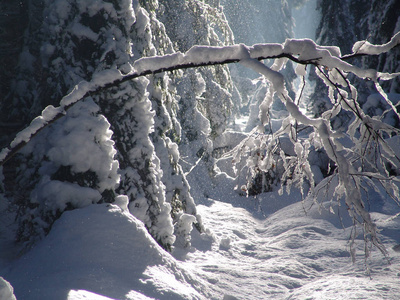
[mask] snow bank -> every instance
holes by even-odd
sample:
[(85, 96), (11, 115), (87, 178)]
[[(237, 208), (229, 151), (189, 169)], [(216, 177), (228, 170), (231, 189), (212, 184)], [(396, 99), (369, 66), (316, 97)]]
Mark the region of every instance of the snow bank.
[(57, 299), (194, 299), (208, 299), (207, 288), (200, 292), (203, 287), (200, 279), (194, 277), (187, 271), (182, 269), (177, 262), (154, 241), (142, 223), (128, 213), (123, 212), (118, 206), (102, 204), (66, 212), (62, 216), (54, 225), (49, 235), (33, 249), (11, 265), (5, 274), (5, 278), (14, 286), (16, 296), (20, 299), (52, 300)]
[[(382, 204), (374, 193), (370, 192), (371, 202), (371, 210), (377, 212), (373, 214), (382, 229), (382, 237), (391, 257), (390, 265), (377, 249), (373, 250), (367, 264), (371, 272), (371, 277), (367, 276), (363, 252), (359, 253), (355, 264), (351, 263), (348, 241), (353, 222), (346, 212), (346, 206), (341, 206), (335, 201), (331, 202), (333, 187), (327, 195), (321, 192), (321, 199), (326, 196), (325, 202), (320, 206), (309, 199), (303, 202), (299, 201), (299, 193), (286, 194), (279, 196), (276, 192), (260, 194), (255, 198), (249, 197), (245, 200), (237, 195), (237, 200), (220, 192), (218, 199), (229, 203), (214, 201), (207, 205), (199, 205), (198, 210), (204, 218), (205, 227), (210, 228), (217, 243), (212, 244), (209, 250), (199, 250), (189, 254), (185, 263), (187, 267), (208, 280), (219, 299), (342, 299), (367, 299), (371, 300), (384, 299), (397, 299), (400, 291), (399, 272), (400, 258), (395, 249), (399, 236), (398, 231), (400, 224), (397, 219), (390, 222), (386, 218), (399, 208), (393, 207), (384, 213)], [(356, 239), (360, 250), (364, 247), (362, 234)], [(259, 210), (265, 215), (260, 218)]]

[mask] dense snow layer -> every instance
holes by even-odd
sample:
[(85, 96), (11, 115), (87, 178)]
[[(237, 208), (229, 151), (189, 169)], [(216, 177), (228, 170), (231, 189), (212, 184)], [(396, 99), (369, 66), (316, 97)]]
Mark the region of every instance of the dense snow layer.
[(159, 247), (147, 232), (143, 224), (135, 218), (114, 205), (94, 205), (65, 213), (54, 225), (51, 232), (39, 245), (10, 265), (4, 276), (13, 286), (18, 299), (109, 299), (205, 299), (198, 291), (203, 286), (200, 279), (196, 279), (185, 270), (167, 253)]
[[(321, 217), (316, 208), (310, 211), (308, 217), (303, 213), (301, 203), (290, 205), (259, 221), (251, 212), (241, 208), (234, 207), (230, 204), (215, 201), (209, 206), (199, 206), (199, 212), (210, 217), (204, 219), (205, 226), (212, 228), (218, 243), (210, 245), (210, 249), (201, 255), (197, 252), (188, 254), (187, 266), (200, 276), (207, 278), (216, 292), (234, 296), (234, 299), (395, 299), (400, 291), (399, 255), (392, 250), (393, 242), (385, 238), (392, 258), (392, 264), (388, 265), (376, 250), (370, 262), (372, 272), (371, 279), (365, 275), (364, 263), (361, 250), (356, 262), (353, 266), (347, 247), (347, 241), (349, 237), (349, 230), (342, 229), (339, 220), (328, 212), (324, 212)], [(271, 193), (270, 196), (258, 201), (278, 202), (284, 200)], [(386, 228), (387, 232), (400, 229), (398, 223), (392, 228)], [(386, 215), (377, 214), (376, 218), (382, 223)], [(249, 199), (250, 204), (256, 205), (257, 200)], [(221, 227), (221, 220), (227, 225)]]
[[(370, 270), (370, 278), (366, 273), (362, 240), (356, 240), (359, 245), (356, 262), (352, 264), (348, 248), (351, 225), (345, 207), (338, 207), (335, 203), (325, 202), (322, 209), (310, 201), (300, 202), (298, 193), (280, 196), (276, 193), (267, 193), (255, 198), (245, 198), (231, 192), (232, 182), (228, 177), (221, 180), (219, 189), (210, 190), (210, 197), (197, 207), (209, 234), (192, 233), (192, 249), (176, 249), (173, 257), (158, 246), (146, 231), (142, 223), (115, 205), (95, 205), (67, 212), (55, 223), (50, 234), (31, 251), (2, 268), (0, 275), (13, 285), (17, 299), (94, 299), (98, 300), (111, 299), (305, 299), (396, 299), (400, 292), (400, 219), (389, 220), (389, 215), (398, 210), (396, 206), (380, 201), (376, 193), (370, 193), (372, 217), (382, 231), (381, 237), (390, 255), (390, 265), (378, 250), (374, 249), (367, 265)], [(330, 213), (330, 205), (335, 214)]]

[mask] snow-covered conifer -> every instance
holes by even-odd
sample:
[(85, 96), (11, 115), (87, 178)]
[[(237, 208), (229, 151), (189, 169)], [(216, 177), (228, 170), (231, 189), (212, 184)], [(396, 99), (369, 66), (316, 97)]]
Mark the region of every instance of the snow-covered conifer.
[[(220, 6), (214, 6), (201, 1), (164, 1), (160, 0), (160, 7), (157, 12), (158, 17), (165, 25), (166, 31), (171, 40), (176, 46), (176, 50), (184, 52), (194, 45), (198, 45), (221, 46), (233, 43), (232, 34)], [(198, 110), (209, 120), (211, 128), (211, 136), (214, 137), (222, 133), (230, 119), (232, 108), (232, 95), (233, 89), (228, 66), (217, 66), (202, 68), (195, 70), (202, 76), (196, 75), (197, 81), (191, 81), (195, 86), (190, 88), (183, 86), (189, 90), (197, 90), (205, 88), (198, 99), (197, 104)], [(185, 93), (185, 91), (179, 90), (180, 84), (178, 87), (178, 93)], [(187, 100), (182, 96), (181, 103)]]
[[(149, 82), (145, 77), (112, 89), (92, 95), (90, 109), (81, 108), (80, 118), (67, 118), (71, 114), (76, 114), (75, 107), (69, 111), (64, 121), (57, 122), (32, 140), (29, 147), (24, 148), (25, 157), (20, 157), (17, 180), (19, 188), (15, 188), (13, 197), (21, 225), (19, 235), (21, 239), (41, 235), (49, 230), (53, 221), (66, 209), (70, 209), (91, 203), (102, 201), (113, 202), (116, 191), (129, 196), (131, 212), (143, 221), (156, 240), (166, 247), (170, 247), (174, 243), (173, 225), (170, 215), (171, 207), (165, 200), (164, 186), (161, 181), (162, 173), (150, 136), (154, 125), (154, 114), (147, 90)], [(36, 63), (43, 71), (37, 75), (32, 71), (32, 88), (26, 85), (25, 97), (32, 95), (28, 102), (32, 104), (32, 111), (39, 111), (49, 104), (59, 105), (57, 101), (82, 80), (89, 81), (98, 75), (102, 70), (117, 69), (122, 73), (130, 73), (133, 56), (142, 53), (149, 55), (154, 47), (146, 38), (149, 33), (147, 12), (135, 1), (115, 1), (100, 3), (70, 0), (52, 2), (42, 6), (38, 13), (42, 18), (43, 22), (40, 28), (27, 36), (36, 42), (34, 49), (41, 52), (34, 58)], [(90, 151), (91, 147), (103, 147), (102, 142), (111, 147), (107, 158), (97, 155), (95, 151)], [(103, 120), (105, 125), (98, 124), (98, 130), (84, 124), (95, 116)], [(86, 168), (77, 166), (81, 163), (86, 166), (91, 161), (95, 161), (99, 166)], [(52, 149), (38, 151), (47, 144), (52, 145), (49, 140), (55, 145)], [(79, 153), (83, 160), (78, 162), (67, 155), (75, 157)], [(80, 129), (78, 125), (70, 125), (72, 119), (83, 124)], [(114, 134), (112, 141), (109, 121)], [(56, 127), (61, 128), (58, 134), (54, 133)], [(83, 193), (78, 197), (80, 189), (88, 192)], [(26, 59), (26, 55), (21, 55), (21, 60)], [(85, 155), (93, 156), (89, 161)], [(117, 176), (118, 163), (121, 167)], [(72, 143), (70, 139), (75, 139), (77, 143)], [(64, 125), (72, 128), (63, 129)], [(108, 176), (104, 170), (111, 172)], [(65, 120), (70, 120), (67, 125)]]
[[(149, 77), (148, 95), (155, 113), (154, 120), (154, 128), (150, 135), (158, 160), (159, 175), (159, 179), (164, 186), (163, 194), (167, 203), (171, 206), (172, 223), (177, 224), (181, 215), (187, 213), (197, 217), (196, 222), (199, 229), (202, 227), (201, 222), (196, 213), (196, 209), (194, 201), (190, 193), (190, 189), (179, 161), (180, 155), (177, 144), (181, 139), (181, 125), (178, 119), (178, 97), (173, 79), (167, 74), (154, 75)], [(163, 55), (173, 53), (172, 43), (166, 34), (164, 26), (157, 18), (153, 9), (157, 3), (154, 1), (143, 3), (148, 12), (147, 34), (143, 39), (148, 43), (147, 47), (138, 50), (139, 55), (145, 56), (146, 49), (153, 48), (153, 52), (149, 55)], [(175, 232), (179, 239), (180, 232)], [(154, 38), (160, 36), (164, 39)]]
[[(205, 168), (202, 178), (202, 189), (207, 190), (210, 183), (210, 175), (215, 174), (215, 161), (213, 155), (213, 140), (225, 131), (228, 124), (232, 119), (234, 109), (232, 96), (234, 89), (228, 66), (215, 65), (207, 67), (197, 68), (174, 73), (170, 77), (178, 95), (178, 104), (177, 117), (181, 126), (181, 135), (178, 143), (180, 152), (184, 159), (181, 163), (184, 170), (190, 175), (193, 168)], [(164, 24), (166, 33), (177, 51), (186, 51), (195, 45), (221, 46), (231, 44), (233, 40), (232, 33), (218, 1), (167, 1), (159, 0), (159, 5), (155, 10), (157, 18)]]

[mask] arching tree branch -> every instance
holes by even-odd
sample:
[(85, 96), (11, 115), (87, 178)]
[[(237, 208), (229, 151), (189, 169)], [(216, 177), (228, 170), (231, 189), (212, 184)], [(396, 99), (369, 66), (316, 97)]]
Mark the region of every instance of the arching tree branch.
[[(144, 76), (169, 71), (208, 66), (243, 62), (249, 59), (254, 59), (258, 60), (286, 58), (296, 63), (305, 65), (309, 64), (331, 68), (337, 67), (346, 72), (351, 72), (360, 77), (376, 80), (380, 78), (387, 79), (393, 78), (394, 74), (385, 74), (374, 71), (362, 69), (343, 61), (349, 57), (340, 57), (336, 47), (328, 47), (320, 46), (308, 39), (302, 40), (290, 39), (282, 44), (257, 44), (249, 47), (242, 44), (224, 47), (194, 46), (185, 53), (178, 53), (162, 56), (147, 57), (136, 60), (133, 64), (133, 72), (123, 76), (118, 70), (107, 70), (96, 75), (91, 82), (81, 82), (66, 96), (61, 99), (60, 106), (56, 108), (49, 106), (43, 111), (41, 116), (35, 118), (29, 126), (20, 132), (9, 146), (0, 152), (0, 167), (8, 161), (44, 128), (66, 115), (67, 110), (73, 106), (76, 102), (87, 97), (95, 95), (107, 89), (118, 86), (123, 83)], [(399, 34), (394, 37), (394, 41), (384, 45), (382, 52), (386, 52), (398, 45), (400, 38)]]

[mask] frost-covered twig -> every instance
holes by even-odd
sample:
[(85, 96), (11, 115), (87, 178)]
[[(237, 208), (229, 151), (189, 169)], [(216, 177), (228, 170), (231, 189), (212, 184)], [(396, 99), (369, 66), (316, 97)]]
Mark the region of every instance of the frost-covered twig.
[(400, 32), (397, 32), (391, 39), (388, 43), (381, 45), (374, 45), (367, 41), (368, 40), (359, 41), (355, 43), (352, 50), (354, 52), (351, 54), (342, 56), (341, 59), (345, 60), (356, 57), (360, 56), (364, 56), (377, 55), (387, 52), (395, 47), (399, 46), (400, 44)]

